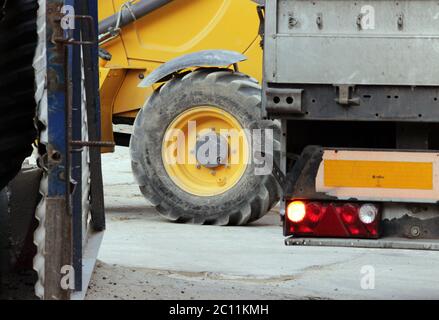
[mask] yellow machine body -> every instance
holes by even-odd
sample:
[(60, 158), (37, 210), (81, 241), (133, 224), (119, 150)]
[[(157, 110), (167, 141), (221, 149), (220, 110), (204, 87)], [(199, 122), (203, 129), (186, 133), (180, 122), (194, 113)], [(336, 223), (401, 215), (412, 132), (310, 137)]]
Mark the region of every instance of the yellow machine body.
[[(175, 0), (124, 27), (118, 36), (101, 46), (112, 55), (112, 59), (108, 61), (101, 60), (100, 67), (100, 84), (102, 127), (102, 140), (107, 141), (113, 141), (113, 119), (124, 120), (128, 123), (135, 118), (139, 109), (144, 105), (154, 88), (138, 88), (139, 82), (156, 68), (168, 61), (186, 54), (209, 49), (232, 50), (243, 54), (249, 59), (239, 65), (240, 71), (252, 76), (260, 81), (262, 77), (262, 50), (260, 46), (260, 38), (258, 34), (259, 20), (256, 11), (256, 4), (249, 0)], [(126, 0), (99, 0), (99, 19), (102, 20), (118, 12)]]

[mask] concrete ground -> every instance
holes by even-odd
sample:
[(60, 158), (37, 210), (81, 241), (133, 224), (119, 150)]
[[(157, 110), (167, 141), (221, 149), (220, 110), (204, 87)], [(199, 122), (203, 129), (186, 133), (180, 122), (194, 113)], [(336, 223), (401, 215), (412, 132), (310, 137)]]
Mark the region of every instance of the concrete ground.
[(193, 226), (170, 223), (160, 218), (142, 197), (131, 175), (128, 149), (119, 147), (115, 154), (104, 155), (104, 179), (108, 224), (96, 267), (86, 299), (407, 299), (439, 299), (439, 252), (379, 249), (311, 247), (285, 247), (278, 215), (274, 211), (254, 224), (244, 227)]

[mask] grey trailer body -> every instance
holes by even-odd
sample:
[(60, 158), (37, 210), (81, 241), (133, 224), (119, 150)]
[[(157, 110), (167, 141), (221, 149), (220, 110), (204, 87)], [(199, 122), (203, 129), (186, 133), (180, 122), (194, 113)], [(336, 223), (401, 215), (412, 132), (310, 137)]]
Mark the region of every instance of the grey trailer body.
[(266, 2), (266, 17), (264, 73), (267, 97), (265, 104), (267, 111), (273, 114), (287, 114), (293, 118), (328, 120), (412, 121), (435, 122), (439, 120), (439, 34), (439, 5), (437, 1), (350, 1), (342, 0), (320, 1), (307, 1), (275, 0)]

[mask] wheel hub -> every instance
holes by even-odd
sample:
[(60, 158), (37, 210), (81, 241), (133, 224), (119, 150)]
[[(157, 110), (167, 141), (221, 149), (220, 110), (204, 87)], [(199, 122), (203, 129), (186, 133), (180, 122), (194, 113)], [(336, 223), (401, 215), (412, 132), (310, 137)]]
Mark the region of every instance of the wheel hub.
[(208, 106), (199, 106), (187, 110), (175, 118), (173, 122), (168, 127), (163, 140), (162, 151), (162, 158), (165, 169), (171, 180), (181, 189), (188, 193), (198, 196), (214, 196), (222, 194), (234, 187), (240, 181), (246, 170), (250, 159), (249, 142), (244, 129), (235, 117), (228, 112), (218, 107)]
[(196, 155), (197, 163), (207, 168), (215, 168), (227, 165), (228, 161), (229, 145), (227, 138), (220, 134), (217, 134), (213, 129), (212, 131), (203, 135), (197, 139), (196, 146)]

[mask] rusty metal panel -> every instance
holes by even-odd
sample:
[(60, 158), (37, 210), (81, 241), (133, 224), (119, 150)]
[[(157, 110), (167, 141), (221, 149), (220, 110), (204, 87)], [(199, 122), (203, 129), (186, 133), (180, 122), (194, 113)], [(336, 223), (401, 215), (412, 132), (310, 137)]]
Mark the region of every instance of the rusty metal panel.
[(63, 275), (61, 272), (63, 266), (71, 265), (72, 257), (72, 236), (71, 232), (72, 228), (72, 221), (71, 216), (67, 214), (66, 209), (67, 204), (65, 196), (47, 198), (46, 203), (46, 218), (45, 216), (46, 232), (45, 247), (46, 253), (45, 258), (44, 295), (44, 299), (49, 300), (66, 300), (70, 298), (70, 291), (61, 288), (61, 279)]

